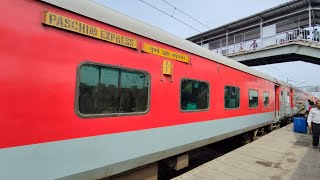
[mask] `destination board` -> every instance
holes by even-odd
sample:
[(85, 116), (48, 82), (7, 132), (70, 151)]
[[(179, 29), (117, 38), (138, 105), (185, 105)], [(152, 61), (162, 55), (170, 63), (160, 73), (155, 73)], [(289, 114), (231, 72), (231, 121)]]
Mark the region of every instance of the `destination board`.
[(70, 31), (88, 36), (99, 39), (116, 44), (132, 48), (137, 49), (137, 41), (136, 39), (125, 36), (112, 32), (105, 30), (101, 28), (84, 23), (70, 18), (46, 11), (44, 14), (43, 24)]
[(159, 56), (165, 57), (171, 59), (172, 59), (186, 63), (189, 63), (190, 59), (188, 55), (183, 54), (168, 50), (161, 48), (145, 43), (143, 45), (143, 49), (141, 49), (145, 52)]

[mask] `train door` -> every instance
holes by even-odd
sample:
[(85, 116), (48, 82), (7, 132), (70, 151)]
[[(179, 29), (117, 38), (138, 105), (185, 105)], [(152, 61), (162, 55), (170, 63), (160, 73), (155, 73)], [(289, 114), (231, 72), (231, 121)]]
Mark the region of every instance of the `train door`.
[(292, 115), (291, 99), (291, 88), (289, 86), (285, 86), (283, 96), (284, 103), (283, 101), (284, 108), (283, 106), (284, 117), (291, 117)]
[(280, 93), (281, 89), (279, 85), (276, 85), (275, 88), (275, 122), (278, 122), (280, 115)]
[(290, 88), (290, 102), (291, 114), (293, 115), (294, 104), (293, 99), (293, 90), (294, 89)]

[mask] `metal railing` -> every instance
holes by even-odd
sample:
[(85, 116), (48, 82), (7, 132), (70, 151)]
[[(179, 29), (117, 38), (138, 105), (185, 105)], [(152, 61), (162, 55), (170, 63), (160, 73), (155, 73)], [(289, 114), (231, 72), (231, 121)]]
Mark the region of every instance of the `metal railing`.
[(228, 55), (238, 53), (250, 52), (272, 46), (284, 44), (286, 43), (299, 41), (320, 44), (320, 32), (318, 31), (313, 31), (311, 35), (310, 34), (309, 30), (301, 29), (295, 29), (288, 31), (279, 33), (273, 36), (268, 37), (264, 38), (260, 38), (248, 41), (237, 43), (230, 45), (214, 49), (211, 50), (213, 51), (224, 55)]

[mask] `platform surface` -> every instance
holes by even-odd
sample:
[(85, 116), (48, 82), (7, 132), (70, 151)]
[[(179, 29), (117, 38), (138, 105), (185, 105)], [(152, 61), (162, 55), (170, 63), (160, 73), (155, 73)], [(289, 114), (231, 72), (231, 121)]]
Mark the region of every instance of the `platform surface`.
[(320, 149), (312, 149), (312, 134), (293, 133), (293, 123), (278, 130), (272, 132), (247, 145), (241, 147), (218, 158), (204, 164), (173, 179), (178, 180), (215, 179), (219, 180), (248, 179), (260, 180), (264, 179), (277, 180), (284, 180), (288, 179), (293, 180), (320, 180)]

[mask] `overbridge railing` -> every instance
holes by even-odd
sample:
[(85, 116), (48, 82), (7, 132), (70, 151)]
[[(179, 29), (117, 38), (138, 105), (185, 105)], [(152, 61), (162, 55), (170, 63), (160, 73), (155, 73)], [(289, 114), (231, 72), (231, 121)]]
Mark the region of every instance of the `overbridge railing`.
[(248, 52), (257, 50), (272, 46), (279, 45), (286, 43), (298, 41), (308, 42), (318, 44), (320, 44), (320, 32), (318, 31), (313, 31), (311, 35), (310, 34), (309, 30), (301, 29), (295, 29), (288, 31), (279, 33), (273, 36), (262, 38), (255, 39), (248, 41), (237, 43), (230, 45), (214, 49), (212, 49), (212, 51), (225, 55), (229, 55), (231, 54)]

